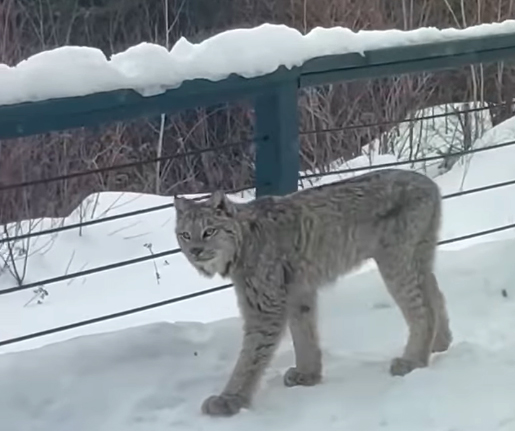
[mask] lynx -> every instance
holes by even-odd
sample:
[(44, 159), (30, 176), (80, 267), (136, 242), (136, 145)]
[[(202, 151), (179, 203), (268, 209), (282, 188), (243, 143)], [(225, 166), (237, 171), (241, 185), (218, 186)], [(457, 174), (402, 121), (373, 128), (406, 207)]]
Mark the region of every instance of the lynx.
[(450, 347), (452, 336), (444, 298), (433, 272), (435, 251), (441, 218), (441, 196), (437, 185), (428, 177), (411, 171), (388, 169), (357, 176), (349, 179), (296, 192), (282, 197), (264, 196), (244, 204), (231, 201), (221, 192), (215, 192), (208, 200), (200, 202), (181, 198), (175, 200), (177, 218), (176, 233), (181, 250), (192, 265), (207, 278), (217, 274), (232, 279), (243, 321), (243, 344), (231, 376), (221, 394), (207, 398), (201, 406), (202, 413), (214, 416), (231, 416), (250, 405), (261, 376), (268, 365), (287, 325), (291, 333), (295, 355), (295, 366), (286, 371), (283, 382), (287, 386), (319, 384), (322, 377), (322, 357), (317, 334), (317, 289), (330, 284), (368, 259), (374, 259), (388, 290), (400, 309), (409, 329), (409, 334), (402, 356), (393, 359), (390, 365), (390, 375), (403, 376), (418, 368), (427, 367), (431, 352), (444, 352)]

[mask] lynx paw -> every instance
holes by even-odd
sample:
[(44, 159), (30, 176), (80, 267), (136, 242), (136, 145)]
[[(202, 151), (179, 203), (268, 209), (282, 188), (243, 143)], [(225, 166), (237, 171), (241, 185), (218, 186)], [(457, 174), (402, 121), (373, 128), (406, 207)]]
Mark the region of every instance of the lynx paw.
[(422, 368), (427, 366), (421, 363), (410, 359), (400, 357), (398, 358), (394, 358), (391, 363), (390, 368), (390, 374), (393, 376), (403, 376), (410, 373), (417, 368)]
[(448, 332), (437, 333), (433, 344), (432, 351), (434, 353), (439, 353), (444, 352), (448, 350), (451, 344), (453, 339), (452, 335), (449, 330)]
[(203, 403), (201, 409), (204, 414), (212, 416), (226, 416), (224, 417), (232, 416), (238, 413), (243, 406), (244, 408), (247, 404), (244, 398), (238, 395), (223, 394), (218, 396), (211, 396), (206, 399)]
[(317, 372), (309, 373), (303, 373), (299, 371), (294, 367), (288, 369), (284, 376), (284, 382), (285, 386), (289, 387), (298, 386), (312, 386), (318, 384), (321, 380), (321, 373)]

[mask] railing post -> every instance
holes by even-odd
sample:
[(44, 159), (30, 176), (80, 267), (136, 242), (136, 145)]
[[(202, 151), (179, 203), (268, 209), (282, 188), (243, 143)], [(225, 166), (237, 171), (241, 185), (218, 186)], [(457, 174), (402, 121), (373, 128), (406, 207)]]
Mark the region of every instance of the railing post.
[(298, 100), (297, 95), (298, 87), (295, 79), (272, 88), (267, 88), (254, 100), (255, 124), (256, 154), (255, 167), (256, 197), (267, 195), (284, 195), (297, 190), (300, 164), (299, 140)]

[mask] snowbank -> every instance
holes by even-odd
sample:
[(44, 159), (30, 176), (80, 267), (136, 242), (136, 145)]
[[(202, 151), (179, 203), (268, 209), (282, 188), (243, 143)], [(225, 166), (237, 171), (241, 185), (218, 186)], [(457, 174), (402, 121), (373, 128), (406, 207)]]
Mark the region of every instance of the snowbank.
[(234, 29), (216, 35), (198, 44), (193, 44), (184, 38), (179, 39), (170, 51), (160, 45), (142, 42), (108, 58), (99, 50), (91, 47), (65, 46), (36, 54), (12, 67), (0, 63), (0, 105), (4, 105), (57, 98), (88, 95), (93, 93), (121, 89), (132, 89), (145, 96), (151, 96), (179, 86), (186, 80), (201, 78), (213, 81), (221, 80), (233, 73), (247, 78), (261, 76), (275, 71), (282, 65), (288, 68), (301, 65), (308, 60), (320, 56), (336, 54), (357, 53), (384, 48), (503, 34), (515, 33), (515, 21), (510, 20), (500, 23), (484, 24), (463, 29), (450, 29), (423, 28), (407, 31), (396, 30), (376, 31), (363, 30), (356, 32), (344, 27), (324, 28), (317, 27), (305, 35), (294, 29), (283, 25), (264, 24), (250, 29)]

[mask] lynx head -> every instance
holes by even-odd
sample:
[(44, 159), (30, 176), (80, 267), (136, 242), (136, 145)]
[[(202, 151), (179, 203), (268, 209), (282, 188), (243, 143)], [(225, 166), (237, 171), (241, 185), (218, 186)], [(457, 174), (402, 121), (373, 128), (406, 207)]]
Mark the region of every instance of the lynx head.
[(225, 277), (229, 272), (237, 252), (239, 232), (238, 224), (235, 218), (237, 207), (221, 192), (215, 192), (208, 200), (201, 202), (175, 197), (176, 219), (176, 233), (179, 246), (191, 264), (202, 274), (208, 277), (212, 277), (217, 273)]

